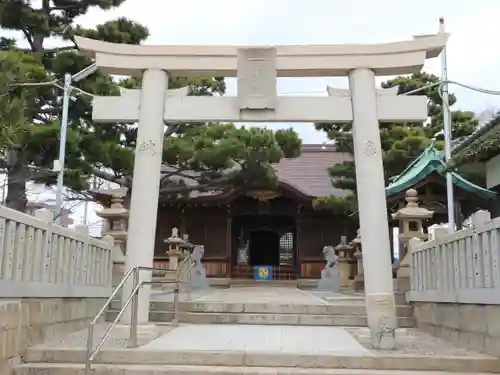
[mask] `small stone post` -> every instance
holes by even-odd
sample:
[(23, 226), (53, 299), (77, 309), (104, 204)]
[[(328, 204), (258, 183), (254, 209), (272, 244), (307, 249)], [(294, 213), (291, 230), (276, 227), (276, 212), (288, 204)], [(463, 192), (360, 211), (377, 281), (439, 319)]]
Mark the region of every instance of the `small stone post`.
[(402, 224), (403, 231), (399, 234), (399, 238), (405, 247), (402, 252), (403, 256), (399, 264), (399, 268), (397, 272), (398, 279), (403, 279), (408, 280), (408, 285), (403, 289), (409, 289), (410, 269), (411, 254), (405, 250), (407, 250), (410, 239), (417, 238), (423, 241), (428, 240), (428, 234), (424, 232), (422, 222), (433, 217), (434, 212), (430, 211), (423, 207), (419, 207), (418, 200), (418, 192), (414, 189), (409, 189), (406, 193), (406, 207), (402, 208), (392, 215), (393, 219), (400, 221)]

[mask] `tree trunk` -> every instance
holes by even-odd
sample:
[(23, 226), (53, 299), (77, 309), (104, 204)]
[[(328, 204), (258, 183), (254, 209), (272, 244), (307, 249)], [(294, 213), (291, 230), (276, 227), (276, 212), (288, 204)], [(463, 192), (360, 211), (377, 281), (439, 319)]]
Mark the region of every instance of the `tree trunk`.
[(23, 161), (23, 152), (20, 146), (14, 146), (10, 151), (9, 149), (7, 164), (7, 189), (6, 206), (21, 212), (26, 212), (27, 203), (26, 186), (28, 176), (28, 171), (27, 167)]

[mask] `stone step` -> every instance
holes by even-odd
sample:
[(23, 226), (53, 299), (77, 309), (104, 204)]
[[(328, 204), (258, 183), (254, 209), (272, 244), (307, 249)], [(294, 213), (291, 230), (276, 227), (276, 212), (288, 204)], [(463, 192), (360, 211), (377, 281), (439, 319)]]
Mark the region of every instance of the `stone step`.
[[(167, 350), (149, 350), (145, 347), (137, 349), (106, 349), (101, 351), (96, 358), (96, 364), (109, 364), (123, 368), (136, 368), (141, 365), (155, 366), (172, 369), (164, 366), (223, 366), (229, 370), (239, 366), (252, 368), (255, 374), (260, 374), (259, 367), (273, 367), (265, 374), (275, 374), (276, 368), (287, 368), (285, 373), (290, 373), (295, 367), (312, 371), (319, 369), (329, 369), (329, 374), (336, 374), (330, 369), (343, 369), (362, 370), (354, 374), (370, 374), (370, 370), (387, 370), (408, 371), (442, 371), (466, 373), (476, 372), (491, 373), (500, 373), (500, 359), (486, 356), (454, 356), (395, 354), (388, 352), (378, 352), (374, 354), (361, 356), (324, 353), (316, 353), (306, 354), (290, 352), (275, 352), (231, 351), (183, 350), (179, 351)], [(27, 350), (24, 357), (25, 364), (17, 368), (16, 375), (55, 375), (70, 373), (64, 372), (55, 373), (49, 372), (28, 372), (34, 369), (46, 369), (57, 364), (61, 367), (71, 364), (83, 364), (86, 354), (85, 349), (64, 349), (38, 346)], [(114, 372), (99, 372), (106, 375)], [(148, 372), (136, 372), (136, 374), (143, 374)], [(117, 370), (116, 374), (124, 374)], [(157, 373), (150, 370), (149, 374)], [(306, 374), (315, 372), (301, 372)], [(77, 375), (75, 371), (70, 374)], [(239, 374), (248, 372), (235, 372)]]
[[(270, 325), (335, 326), (363, 327), (367, 325), (367, 320), (366, 316), (352, 315), (334, 315), (292, 314), (273, 314), (251, 313), (233, 313), (179, 312), (179, 322), (183, 323), (200, 324), (243, 324)], [(173, 312), (161, 311), (150, 311), (150, 322), (171, 322), (173, 319)], [(397, 317), (397, 323), (398, 327), (410, 328), (415, 327), (415, 317)], [(113, 310), (106, 313), (106, 321), (113, 321), (118, 314), (118, 310)]]
[[(286, 314), (337, 315), (366, 316), (366, 309), (364, 303), (354, 304), (345, 299), (341, 303), (318, 305), (280, 304), (256, 303), (232, 303), (210, 302), (181, 302), (179, 305), (179, 311), (183, 312), (200, 313), (237, 313), (260, 314)], [(150, 302), (151, 310), (155, 312), (172, 312), (174, 308), (173, 302)], [(413, 311), (411, 307), (406, 305), (397, 306), (397, 316), (402, 317), (413, 317)], [(119, 310), (121, 305), (119, 301), (112, 301), (111, 310)]]
[(397, 305), (407, 305), (406, 294), (406, 292), (400, 292), (398, 291), (394, 293), (396, 306)]
[[(360, 369), (304, 368), (281, 367), (217, 366), (168, 365), (124, 365), (98, 364), (91, 367), (92, 374), (97, 375), (108, 375), (112, 374), (129, 375), (203, 375), (209, 374), (232, 375), (412, 375), (429, 374), (429, 371), (382, 370)], [(79, 364), (37, 364), (23, 364), (14, 370), (14, 375), (66, 375), (71, 373), (73, 375), (84, 375), (84, 366)], [(450, 375), (454, 372), (433, 372), (432, 375)], [(488, 373), (470, 373), (469, 371), (468, 375), (483, 375)]]
[(239, 279), (230, 279), (230, 287), (289, 287), (296, 288), (298, 284), (297, 280), (265, 280)]
[[(201, 324), (244, 324), (267, 325), (281, 325), (324, 326), (338, 326), (363, 327), (367, 325), (367, 320), (366, 316), (352, 315), (334, 315), (290, 314), (235, 313), (185, 313), (179, 313), (179, 321), (184, 323)], [(415, 319), (412, 317), (397, 317), (397, 323), (398, 327), (403, 327), (410, 328), (415, 326)]]

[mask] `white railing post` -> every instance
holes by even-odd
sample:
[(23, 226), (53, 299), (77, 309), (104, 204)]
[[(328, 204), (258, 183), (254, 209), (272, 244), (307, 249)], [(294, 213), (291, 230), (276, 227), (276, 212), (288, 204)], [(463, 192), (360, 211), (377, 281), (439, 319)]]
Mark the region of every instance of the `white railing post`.
[(46, 230), (41, 235), (41, 260), (40, 281), (45, 282), (50, 282), (50, 272), (52, 253), (52, 232), (53, 212), (47, 209), (43, 208), (35, 211), (35, 217), (45, 223), (46, 223)]
[(500, 288), (500, 242), (498, 238), (499, 230), (497, 226), (494, 226), (490, 232), (490, 242), (491, 256), (492, 262), (491, 260), (492, 282), (492, 287), (496, 288)]
[(113, 259), (113, 250), (115, 243), (114, 238), (110, 235), (105, 235), (102, 240), (107, 243), (109, 247), (109, 250), (106, 249), (105, 256), (103, 257), (104, 263), (102, 269), (102, 278), (104, 285), (112, 286)]
[(490, 213), (487, 211), (480, 210), (473, 214), (471, 218), (473, 230), (472, 241), (473, 267), (473, 287), (478, 288), (485, 287), (485, 261), (487, 261), (484, 256), (482, 246), (478, 232), (482, 230), (482, 226), (488, 222), (491, 218)]
[(85, 225), (75, 225), (75, 231), (79, 232), (84, 238), (83, 242), (82, 240), (80, 259), (80, 276), (79, 283), (86, 285), (88, 284), (88, 275), (90, 263), (89, 245), (88, 236), (88, 227)]
[(431, 248), (436, 255), (436, 266), (435, 264), (436, 272), (436, 289), (439, 290), (443, 289), (447, 289), (447, 285), (446, 280), (447, 280), (446, 273), (446, 254), (445, 250), (441, 244), (448, 235), (450, 231), (446, 228), (440, 227), (435, 229), (434, 234), (435, 238), (434, 242), (437, 244)]
[(409, 240), (408, 246), (408, 250), (410, 253), (410, 289), (415, 290), (418, 284), (419, 274), (420, 270), (418, 266), (417, 255), (416, 251), (423, 243), (419, 238), (413, 238)]

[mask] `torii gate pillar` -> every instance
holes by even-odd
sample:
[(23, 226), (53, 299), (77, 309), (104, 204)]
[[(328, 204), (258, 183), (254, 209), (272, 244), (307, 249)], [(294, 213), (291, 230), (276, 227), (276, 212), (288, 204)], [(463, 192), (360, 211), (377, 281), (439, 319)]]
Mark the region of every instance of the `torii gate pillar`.
[(395, 345), (396, 312), (393, 288), (392, 271), (386, 202), (384, 174), (377, 108), (377, 94), (374, 71), (368, 69), (355, 69), (349, 73), (349, 82), (352, 100), (353, 118), (353, 138), (358, 206), (365, 270), (365, 293), (368, 323), (374, 346), (383, 349), (393, 349)]
[[(130, 208), (129, 224), (125, 265), (125, 270), (140, 266), (149, 267), (153, 266), (157, 219), (159, 193), (164, 134), (164, 126), (163, 117), (166, 95), (168, 87), (168, 76), (165, 71), (157, 69), (147, 69), (142, 76), (142, 88), (140, 97), (138, 129), (136, 145)], [(138, 323), (147, 323), (149, 318), (150, 286), (145, 284), (139, 294), (138, 301)], [(122, 294), (122, 303), (124, 303), (133, 290), (132, 278), (125, 284)], [(140, 271), (139, 281), (151, 281), (151, 272)], [(130, 323), (130, 307), (124, 313), (122, 321), (126, 324)]]

